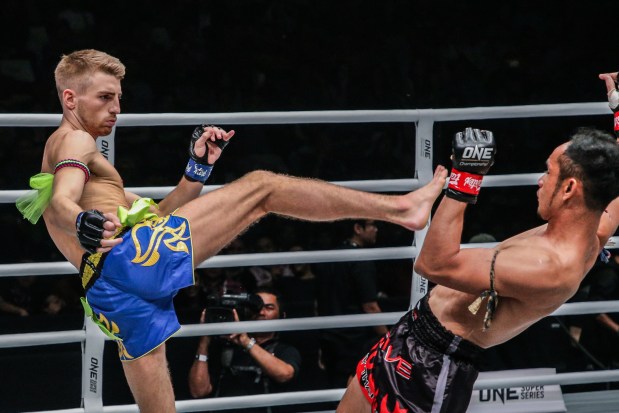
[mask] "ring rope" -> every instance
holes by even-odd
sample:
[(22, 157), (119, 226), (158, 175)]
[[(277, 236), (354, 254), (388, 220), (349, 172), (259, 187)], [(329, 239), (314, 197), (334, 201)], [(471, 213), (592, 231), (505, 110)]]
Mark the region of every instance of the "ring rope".
[[(337, 401), (341, 399), (345, 389), (330, 389), (326, 390), (320, 390), (297, 392), (273, 393), (247, 396), (225, 397), (206, 399), (176, 401), (176, 408), (178, 412), (197, 412), (207, 410), (218, 410), (252, 408), (260, 407)], [(499, 378), (481, 378), (476, 381), (473, 390), (504, 388), (526, 386), (586, 384), (619, 381), (619, 370), (564, 373), (546, 375)], [(112, 413), (134, 413), (138, 411), (136, 405), (117, 405), (115, 406), (104, 406), (103, 411)], [(85, 412), (84, 409), (53, 411), (59, 413)]]
[[(596, 115), (609, 114), (610, 110), (607, 102), (590, 102), (584, 103), (483, 107), (473, 108), (429, 109), (380, 110), (311, 111), (258, 112), (228, 113), (201, 113), (123, 114), (118, 116), (117, 126), (173, 126), (202, 124), (206, 118), (211, 123), (226, 125), (239, 124), (294, 124), (327, 123), (416, 122), (426, 117), (438, 121), (520, 118)], [(61, 114), (0, 114), (0, 127), (46, 127), (57, 126), (61, 119)]]
[[(413, 246), (393, 247), (358, 249), (328, 250), (242, 254), (220, 255), (214, 256), (199, 264), (196, 268), (221, 268), (241, 266), (294, 264), (309, 263), (381, 260), (404, 259), (411, 259), (417, 256), (417, 248)], [(76, 274), (77, 270), (67, 261), (57, 262), (21, 263), (11, 264), (0, 264), (0, 277), (8, 277), (38, 275), (57, 275)], [(498, 243), (476, 243), (474, 244), (462, 244), (460, 248), (492, 248)], [(611, 237), (605, 248), (616, 249), (619, 237)]]
[[(207, 324), (183, 324), (180, 331), (174, 337), (191, 337), (195, 336), (229, 334), (247, 331), (258, 332), (318, 330), (328, 328), (344, 328), (393, 324), (402, 317), (402, 312), (385, 312), (373, 314), (359, 314), (336, 316), (329, 316), (268, 320), (231, 322)], [(54, 344), (60, 344), (84, 341), (86, 336), (83, 330), (36, 333), (8, 334), (0, 335), (0, 348)], [(619, 313), (619, 300), (615, 301), (606, 301), (567, 303), (562, 305), (549, 316), (561, 316), (606, 313)]]

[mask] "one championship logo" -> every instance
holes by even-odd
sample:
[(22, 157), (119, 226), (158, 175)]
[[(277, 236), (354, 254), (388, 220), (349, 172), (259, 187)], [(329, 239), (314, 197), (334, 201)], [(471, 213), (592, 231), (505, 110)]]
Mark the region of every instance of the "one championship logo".
[(465, 147), (462, 156), (462, 160), (476, 160), (480, 161), (482, 160), (486, 160), (490, 161), (492, 158), (493, 148), (489, 147), (481, 147), (476, 145), (474, 146), (469, 146)]

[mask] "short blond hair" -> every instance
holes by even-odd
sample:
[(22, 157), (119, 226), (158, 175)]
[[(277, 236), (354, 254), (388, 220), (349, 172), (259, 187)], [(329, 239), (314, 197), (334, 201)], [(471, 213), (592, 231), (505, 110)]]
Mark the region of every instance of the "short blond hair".
[(59, 97), (62, 102), (62, 94), (65, 89), (75, 89), (76, 91), (83, 92), (89, 84), (89, 80), (90, 76), (97, 72), (100, 72), (111, 75), (121, 80), (125, 77), (125, 67), (118, 58), (112, 56), (104, 52), (92, 49), (86, 49), (73, 52), (67, 55), (63, 55), (54, 72), (56, 86)]

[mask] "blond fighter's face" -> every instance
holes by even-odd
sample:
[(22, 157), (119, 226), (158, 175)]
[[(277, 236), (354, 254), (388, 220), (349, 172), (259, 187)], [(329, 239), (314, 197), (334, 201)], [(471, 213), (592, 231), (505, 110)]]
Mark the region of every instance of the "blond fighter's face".
[(101, 136), (109, 135), (117, 120), (117, 115), (121, 112), (120, 105), (120, 101), (122, 94), (120, 80), (111, 75), (98, 72), (90, 77), (86, 88), (81, 92), (76, 92), (74, 113), (82, 127), (95, 138)]

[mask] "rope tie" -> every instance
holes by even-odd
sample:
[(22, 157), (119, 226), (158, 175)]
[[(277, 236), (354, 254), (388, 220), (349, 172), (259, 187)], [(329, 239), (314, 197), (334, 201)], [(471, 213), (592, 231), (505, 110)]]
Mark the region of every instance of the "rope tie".
[(490, 288), (482, 292), (476, 300), (468, 306), (470, 312), (475, 315), (477, 314), (482, 303), (485, 298), (489, 298), (486, 305), (486, 311), (483, 322), (483, 330), (484, 332), (489, 329), (495, 312), (498, 305), (498, 292), (494, 289), (495, 267), (496, 258), (500, 250), (496, 250), (493, 255), (490, 270)]

